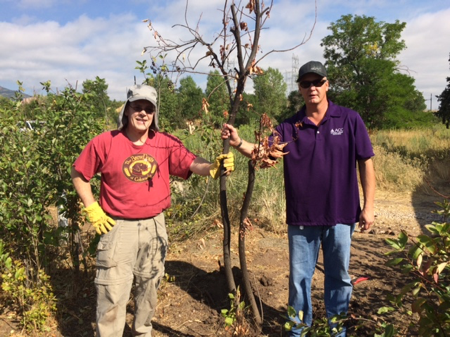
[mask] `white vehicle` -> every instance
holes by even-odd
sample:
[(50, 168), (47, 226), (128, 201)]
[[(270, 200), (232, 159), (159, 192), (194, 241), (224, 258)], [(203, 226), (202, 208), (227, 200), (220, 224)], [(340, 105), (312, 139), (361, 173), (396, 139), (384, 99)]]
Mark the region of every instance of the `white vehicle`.
[(28, 120), (24, 122), (20, 122), (17, 124), (20, 128), (20, 131), (24, 132), (25, 131), (35, 131), (41, 128), (45, 123), (44, 121), (42, 121)]

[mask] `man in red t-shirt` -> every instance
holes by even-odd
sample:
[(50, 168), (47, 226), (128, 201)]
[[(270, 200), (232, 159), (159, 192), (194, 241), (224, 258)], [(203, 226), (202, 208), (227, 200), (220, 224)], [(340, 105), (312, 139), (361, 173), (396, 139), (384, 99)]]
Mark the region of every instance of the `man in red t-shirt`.
[[(128, 90), (127, 101), (119, 115), (118, 130), (102, 133), (90, 141), (72, 166), (72, 177), (75, 188), (83, 203), (89, 219), (101, 237), (97, 249), (97, 272), (95, 280), (97, 291), (97, 336), (122, 336), (126, 317), (126, 307), (134, 279), (136, 285), (135, 304), (135, 318), (133, 324), (133, 335), (151, 336), (152, 325), (151, 321), (156, 307), (157, 289), (164, 272), (164, 264), (168, 243), (163, 211), (170, 206), (170, 175), (187, 179), (192, 173), (217, 178), (220, 174), (220, 165), (222, 161), (228, 175), (234, 168), (233, 153), (218, 156), (213, 164), (193, 154), (174, 136), (159, 131), (158, 124), (157, 94), (155, 88), (145, 85), (136, 85)], [(96, 173), (101, 173), (100, 202), (96, 201), (91, 189), (90, 181)]]

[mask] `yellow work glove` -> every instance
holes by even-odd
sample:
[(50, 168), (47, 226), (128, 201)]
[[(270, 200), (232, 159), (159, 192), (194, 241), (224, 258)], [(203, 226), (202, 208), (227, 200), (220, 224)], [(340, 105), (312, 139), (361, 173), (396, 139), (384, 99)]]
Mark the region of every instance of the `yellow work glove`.
[(220, 166), (222, 159), (223, 161), (223, 165), (226, 170), (225, 172), (227, 173), (231, 173), (235, 169), (234, 164), (234, 155), (231, 151), (227, 154), (222, 154), (217, 157), (216, 158), (210, 169), (210, 175), (215, 179), (217, 179), (220, 175)]
[(89, 220), (96, 230), (99, 235), (108, 233), (112, 228), (115, 224), (114, 220), (105, 214), (105, 213), (98, 203), (96, 202), (87, 207), (83, 209), (87, 213)]

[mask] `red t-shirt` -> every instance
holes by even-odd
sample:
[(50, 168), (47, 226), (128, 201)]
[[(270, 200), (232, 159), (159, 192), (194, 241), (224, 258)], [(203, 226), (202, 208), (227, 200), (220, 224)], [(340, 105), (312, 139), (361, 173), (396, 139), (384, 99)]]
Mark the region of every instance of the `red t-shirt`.
[(97, 173), (101, 172), (100, 204), (104, 211), (110, 215), (128, 219), (142, 219), (157, 216), (171, 205), (169, 176), (173, 175), (186, 179), (191, 175), (190, 167), (196, 156), (186, 149), (179, 139), (171, 135), (165, 133), (150, 131), (149, 137), (144, 145), (140, 146), (134, 145), (125, 135), (122, 131), (116, 130), (99, 135), (90, 141), (73, 165), (76, 171), (83, 175), (88, 182)]

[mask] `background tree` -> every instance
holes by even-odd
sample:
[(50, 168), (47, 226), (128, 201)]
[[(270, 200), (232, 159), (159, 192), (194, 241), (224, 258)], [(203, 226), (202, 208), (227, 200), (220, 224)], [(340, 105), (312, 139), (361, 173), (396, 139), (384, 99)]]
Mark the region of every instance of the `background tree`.
[(95, 80), (91, 80), (87, 79), (82, 84), (82, 90), (83, 94), (87, 97), (87, 104), (90, 108), (93, 114), (97, 117), (103, 118), (108, 125), (108, 119), (112, 118), (111, 114), (108, 114), (110, 105), (110, 101), (109, 97), (107, 93), (108, 85), (106, 82), (106, 80), (96, 76)]
[(438, 111), (436, 114), (442, 121), (442, 123), (446, 125), (447, 129), (450, 128), (450, 77), (447, 77), (447, 86), (439, 96), (436, 96), (437, 98), (440, 103)]
[(284, 80), (283, 76), (279, 70), (269, 67), (262, 75), (256, 76), (253, 80), (253, 85), (256, 98), (255, 105), (254, 104), (255, 111), (261, 115), (265, 113), (272, 118), (278, 119), (286, 107), (287, 103), (286, 98), (287, 85)]
[(279, 123), (286, 119), (287, 118), (292, 116), (297, 112), (300, 110), (304, 103), (304, 100), (302, 96), (298, 90), (295, 90), (289, 93), (287, 100), (287, 105), (283, 110), (282, 114), (278, 116), (277, 120)]
[(238, 112), (236, 115), (235, 125), (237, 126), (244, 125), (255, 126), (259, 124), (260, 115), (254, 108), (256, 104), (257, 99), (254, 93), (245, 93), (245, 91), (242, 95), (243, 99)]
[(210, 120), (214, 123), (216, 127), (220, 127), (224, 120), (224, 112), (229, 110), (230, 102), (230, 96), (228, 92), (226, 84), (224, 81), (223, 77), (218, 70), (210, 72), (207, 78), (207, 83), (205, 93), (206, 98), (209, 103), (208, 111), (207, 115), (209, 115)]
[(160, 127), (165, 130), (171, 132), (177, 125), (181, 125), (183, 121), (182, 117), (177, 112), (178, 100), (176, 91), (174, 87), (174, 83), (166, 76), (162, 74), (158, 74), (158, 75), (150, 77), (146, 79), (146, 83), (154, 87), (158, 93), (159, 124)]
[(391, 90), (387, 92), (390, 95), (386, 97), (386, 109), (382, 123), (379, 123), (380, 127), (394, 129), (409, 129), (415, 127), (427, 126), (436, 123), (436, 118), (430, 113), (425, 112), (426, 106), (422, 93), (415, 89), (413, 78), (404, 74), (397, 73), (393, 73), (388, 77), (380, 82), (380, 85), (386, 87), (391, 86)]
[(182, 124), (187, 120), (192, 121), (195, 119), (199, 118), (199, 114), (201, 110), (202, 104), (203, 92), (201, 88), (197, 86), (197, 85), (191, 76), (184, 77), (180, 81), (180, 85), (177, 91), (178, 95), (178, 114), (184, 122), (178, 126), (183, 128), (187, 125)]
[(376, 128), (383, 127), (392, 116), (388, 112), (403, 109), (407, 106), (414, 107), (412, 113), (417, 113), (425, 110), (425, 101), (417, 102), (418, 95), (414, 84), (414, 80), (408, 76), (399, 74), (399, 62), (396, 58), (401, 51), (406, 47), (404, 42), (401, 38), (401, 34), (407, 23), (400, 23), (397, 19), (395, 23), (376, 22), (374, 17), (343, 15), (340, 19), (328, 27), (332, 33), (324, 38), (321, 44), (324, 48), (324, 55), (331, 85), (329, 95), (337, 104), (341, 104), (354, 109), (360, 113), (369, 127)]
[[(3, 303), (9, 303), (21, 317), (21, 322), (25, 328), (42, 328), (51, 311), (55, 309), (54, 299), (47, 275), (53, 270), (57, 269), (55, 262), (68, 260), (68, 250), (55, 250), (67, 242), (74, 268), (73, 279), (73, 294), (77, 294), (80, 263), (84, 263), (86, 272), (86, 263), (81, 244), (80, 230), (84, 222), (80, 203), (72, 184), (70, 174), (71, 166), (89, 139), (98, 134), (105, 128), (104, 118), (98, 118), (92, 113), (91, 96), (87, 93), (81, 94), (71, 87), (66, 88), (55, 96), (50, 90), (50, 81), (41, 83), (47, 93), (33, 111), (33, 118), (43, 122), (37, 130), (22, 129), (18, 124), (25, 121), (22, 103), (10, 101), (0, 104), (0, 143), (3, 153), (0, 162), (0, 170), (2, 174), (0, 181), (0, 241), (7, 247), (11, 258), (15, 263), (2, 270), (0, 274), (12, 276), (2, 283), (3, 294), (7, 299), (2, 298)], [(56, 225), (49, 213), (56, 206), (70, 222)]]
[(161, 55), (159, 59), (163, 61), (161, 66), (156, 65), (157, 59), (153, 58), (150, 66), (148, 65), (146, 60), (135, 62), (138, 64), (135, 68), (143, 74), (144, 78), (143, 83), (154, 87), (158, 94), (159, 126), (170, 133), (177, 125), (182, 123), (182, 120), (178, 110), (178, 100), (175, 88), (174, 83), (167, 75), (168, 69), (165, 63), (165, 57)]

